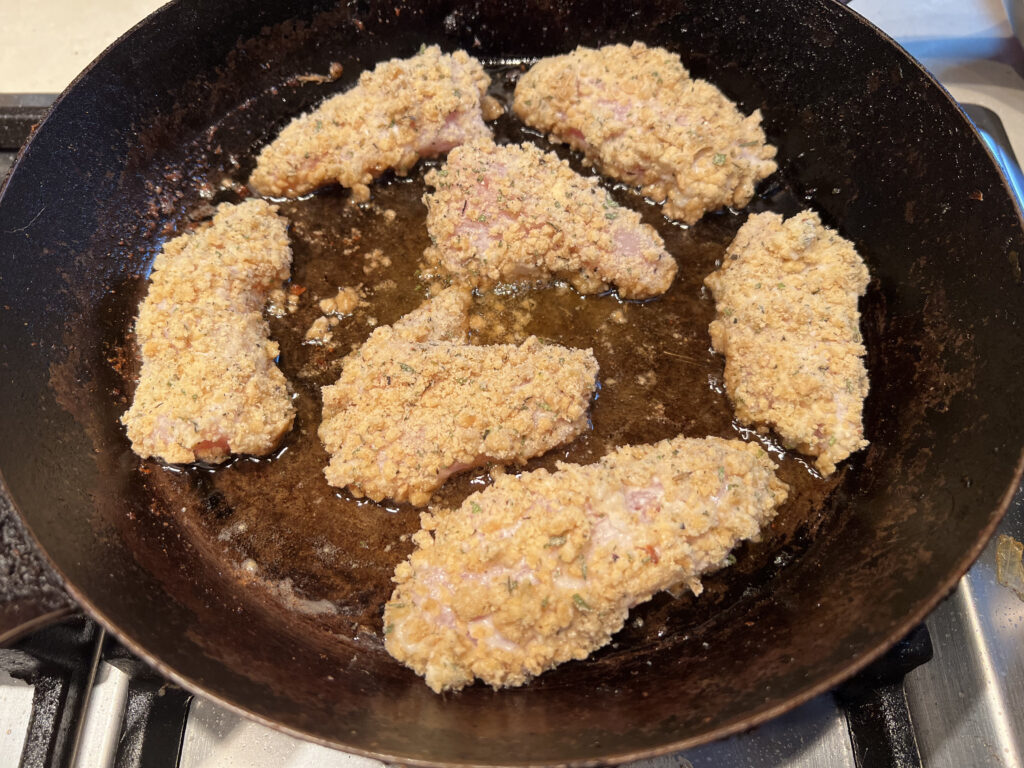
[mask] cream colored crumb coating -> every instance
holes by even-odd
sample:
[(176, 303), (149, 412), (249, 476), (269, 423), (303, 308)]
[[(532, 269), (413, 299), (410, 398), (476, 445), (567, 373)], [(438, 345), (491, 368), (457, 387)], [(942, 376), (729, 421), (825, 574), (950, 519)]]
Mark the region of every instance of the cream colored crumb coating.
[(826, 476), (834, 472), (837, 463), (866, 446), (861, 412), (869, 389), (857, 301), (868, 285), (869, 273), (853, 244), (822, 224), (816, 213), (805, 211), (785, 221), (779, 214), (765, 213), (750, 216), (728, 248), (722, 267), (704, 280), (716, 299), (716, 318), (709, 327), (714, 349), (726, 357), (725, 383), (740, 422), (773, 427), (788, 446), (815, 457), (815, 466)]
[(664, 204), (664, 215), (693, 224), (708, 211), (728, 206), (740, 209), (753, 197), (756, 184), (776, 170), (775, 147), (766, 142), (759, 110), (746, 117), (715, 85), (691, 77), (676, 54), (638, 42), (629, 46), (619, 44), (596, 49), (581, 47), (569, 54), (541, 59), (518, 80), (513, 110), (525, 123), (548, 133), (553, 141), (565, 142), (581, 152), (603, 173), (640, 188), (646, 196)]
[(357, 86), (329, 99), (316, 109), (295, 119), (260, 153), (249, 185), (261, 195), (296, 197), (333, 182), (352, 189), (354, 199), (365, 202), (369, 197), (369, 183), (389, 169), (404, 176), (420, 157), (434, 157), (466, 141), (491, 135), (483, 119), (496, 117), (494, 100), (485, 94), (490, 80), (479, 62), (462, 50), (445, 55), (437, 45), (423, 48), (413, 58), (388, 60), (361, 74)]
[(587, 428), (587, 410), (596, 385), (597, 364), (590, 350), (574, 350), (529, 339), (520, 345), (471, 346), (465, 343), (469, 289), (452, 287), (391, 327), (377, 329), (366, 344), (347, 358), (337, 383), (323, 388), (323, 419), (318, 434), (332, 459), (324, 471), (329, 483), (377, 501), (386, 498), (423, 506), (450, 475), (485, 464), (522, 462), (574, 438)]
[(284, 376), (274, 362), (279, 345), (269, 339), (269, 328), (263, 314), (270, 292), (288, 278), (291, 264), (286, 220), (277, 214), (277, 208), (261, 200), (249, 200), (237, 205), (220, 204), (211, 223), (168, 241), (154, 261), (148, 292), (140, 307), (135, 329), (141, 356), (140, 377), (130, 409), (121, 417), (134, 451), (144, 458), (155, 457), (169, 463), (222, 462), (232, 453), (264, 455), (274, 450), (293, 423), (294, 410)]
[(424, 180), (436, 190), (423, 196), (428, 209), (427, 226), (432, 242), (423, 255), (428, 268), (484, 289), (499, 283), (547, 280), (553, 277), (567, 280), (582, 293), (600, 292), (615, 284), (622, 298), (647, 299), (667, 291), (678, 267), (657, 232), (634, 211), (620, 206), (599, 185), (598, 179), (579, 176), (553, 153), (546, 153), (531, 144), (498, 146), (489, 141), (478, 141), (453, 149), (443, 167), (429, 171)]
[(400, 318), (392, 326), (382, 326), (376, 329), (363, 347), (363, 352), (368, 349), (369, 345), (392, 340), (411, 342), (435, 342), (448, 341), (466, 344), (470, 325), (468, 313), (472, 302), (472, 292), (467, 286), (457, 285), (442, 290), (427, 300), (414, 310)]
[(422, 515), (423, 529), (413, 537), (418, 548), (395, 569), (395, 590), (384, 611), (385, 646), (390, 654), (422, 676), (435, 692), (461, 688), (477, 678), (494, 687), (517, 686), (565, 661), (582, 658), (608, 643), (625, 622), (630, 608), (669, 588), (685, 584), (699, 594), (701, 575), (725, 566), (730, 550), (742, 540), (756, 537), (787, 496), (787, 486), (776, 478), (773, 463), (758, 445), (718, 438), (690, 439), (679, 437), (654, 444), (621, 447), (591, 466), (560, 463), (555, 473), (541, 469), (518, 476), (502, 475), (488, 488), (469, 496), (458, 510)]

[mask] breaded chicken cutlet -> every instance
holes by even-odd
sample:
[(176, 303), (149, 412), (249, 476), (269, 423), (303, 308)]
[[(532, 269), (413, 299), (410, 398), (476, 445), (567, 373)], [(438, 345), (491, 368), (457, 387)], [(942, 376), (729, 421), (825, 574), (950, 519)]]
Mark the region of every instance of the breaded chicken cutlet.
[[(364, 346), (346, 358), (339, 381), (323, 389), (323, 419), (318, 433), (332, 459), (324, 472), (329, 483), (377, 501), (387, 498), (423, 506), (448, 477), (476, 466), (521, 462), (577, 437), (588, 425), (587, 410), (596, 385), (597, 364), (590, 350), (577, 350), (542, 343), (533, 336), (520, 345), (473, 346), (465, 343), (465, 309), (469, 291), (453, 287), (390, 329), (378, 329)], [(460, 301), (462, 310), (461, 340), (459, 320)]]
[(776, 170), (775, 147), (766, 143), (759, 110), (746, 117), (711, 83), (690, 77), (677, 55), (636, 42), (629, 46), (619, 44), (596, 49), (580, 47), (570, 54), (541, 59), (519, 79), (515, 92), (514, 111), (527, 124), (548, 133), (553, 141), (564, 142), (583, 153), (602, 173), (640, 188), (645, 196), (664, 203), (664, 214), (692, 225), (707, 212), (726, 206), (741, 208), (752, 199), (756, 183)]
[(443, 290), (389, 326), (382, 326), (374, 330), (363, 347), (364, 352), (368, 346), (388, 341), (421, 342), (440, 342), (447, 341), (463, 344), (467, 343), (469, 328), (469, 311), (472, 300), (472, 293), (469, 287), (457, 285)]
[(722, 267), (704, 280), (716, 299), (716, 318), (709, 327), (714, 349), (726, 357), (725, 383), (739, 422), (772, 426), (789, 446), (815, 457), (815, 467), (826, 476), (834, 472), (836, 464), (867, 445), (862, 422), (863, 403), (869, 389), (857, 301), (868, 285), (868, 271), (852, 243), (822, 225), (816, 213), (803, 212), (785, 221), (779, 214), (765, 213), (750, 216), (729, 247)]
[(530, 144), (497, 146), (491, 141), (478, 141), (453, 149), (443, 167), (429, 171), (424, 180), (436, 190), (423, 196), (428, 209), (427, 226), (432, 242), (423, 255), (428, 267), (483, 289), (498, 283), (545, 280), (553, 277), (567, 280), (582, 293), (596, 293), (615, 285), (621, 298), (645, 299), (666, 292), (678, 268), (657, 232), (634, 211), (620, 206), (600, 187), (597, 178), (583, 178), (571, 170), (567, 162)]
[(369, 183), (389, 169), (404, 176), (420, 157), (434, 157), (474, 138), (488, 138), (492, 135), (483, 120), (499, 116), (502, 107), (485, 93), (490, 81), (479, 62), (461, 50), (444, 55), (438, 46), (430, 46), (408, 59), (394, 59), (380, 63), (373, 70), (362, 73), (356, 87), (330, 98), (315, 110), (295, 119), (261, 152), (248, 184), (261, 195), (296, 197), (333, 182), (352, 189), (353, 200), (362, 201), (369, 199)]
[(477, 678), (494, 687), (522, 685), (532, 677), (571, 659), (581, 659), (607, 643), (624, 624), (630, 608), (669, 588), (684, 584), (699, 594), (701, 575), (724, 566), (730, 550), (744, 539), (754, 538), (787, 496), (787, 486), (776, 478), (772, 461), (757, 445), (722, 438), (690, 439), (679, 437), (655, 444), (622, 447), (589, 467), (560, 463), (554, 474), (542, 469), (520, 475), (498, 477), (493, 486), (469, 496), (458, 510), (422, 515), (424, 529), (415, 535), (416, 551), (395, 569), (396, 588), (384, 611), (385, 646), (390, 654), (420, 675), (434, 691), (457, 690)]
[(293, 423), (294, 410), (284, 376), (274, 362), (279, 345), (269, 339), (269, 329), (263, 313), (270, 292), (288, 278), (291, 264), (286, 221), (265, 201), (249, 200), (238, 205), (220, 204), (211, 223), (168, 241), (154, 262), (148, 293), (141, 305), (135, 329), (141, 355), (140, 377), (130, 409), (121, 417), (134, 451), (143, 458), (155, 457), (169, 463), (223, 462), (231, 453), (265, 455), (274, 450)]

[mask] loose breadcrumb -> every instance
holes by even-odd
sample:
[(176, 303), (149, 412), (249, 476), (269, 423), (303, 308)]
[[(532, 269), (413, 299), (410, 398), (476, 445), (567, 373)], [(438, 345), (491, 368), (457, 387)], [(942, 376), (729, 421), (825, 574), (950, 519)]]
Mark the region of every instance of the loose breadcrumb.
[(868, 283), (868, 271), (852, 243), (822, 225), (816, 213), (805, 211), (784, 222), (779, 214), (764, 213), (751, 216), (734, 238), (721, 268), (704, 279), (715, 297), (717, 314), (709, 329), (715, 351), (726, 356), (725, 383), (740, 422), (772, 426), (789, 446), (817, 458), (814, 465), (826, 476), (834, 472), (836, 463), (868, 445), (863, 435), (862, 408), (869, 388), (857, 304)]
[(268, 314), (274, 317), (281, 318), (294, 313), (298, 307), (298, 303), (299, 297), (286, 292), (282, 286), (271, 290), (269, 294), (266, 310)]
[(581, 659), (607, 643), (624, 624), (630, 608), (669, 588), (684, 584), (699, 594), (701, 575), (727, 564), (729, 552), (739, 541), (755, 537), (786, 497), (788, 487), (775, 477), (773, 463), (757, 445), (718, 438), (696, 440), (679, 437), (652, 445), (624, 446), (589, 467), (562, 463), (554, 474), (542, 469), (520, 475), (497, 475), (492, 486), (468, 497), (459, 510), (422, 515), (423, 529), (413, 537), (418, 549), (395, 569), (396, 588), (383, 613), (385, 644), (390, 654), (422, 676), (435, 692), (461, 688), (477, 678), (494, 687), (522, 685), (532, 677), (570, 659)]
[(583, 293), (600, 292), (614, 284), (623, 298), (649, 298), (668, 290), (678, 267), (654, 228), (641, 222), (639, 213), (618, 205), (595, 178), (584, 178), (572, 171), (567, 162), (530, 144), (497, 146), (491, 141), (477, 141), (452, 150), (443, 168), (430, 170), (424, 180), (437, 191), (425, 195), (427, 226), (433, 244), (423, 253), (427, 266), (484, 289), (500, 282), (521, 282), (563, 278)]
[(379, 328), (362, 347), (347, 358), (338, 382), (323, 389), (323, 420), (318, 434), (332, 458), (325, 472), (328, 482), (377, 501), (387, 498), (423, 506), (451, 474), (491, 463), (523, 462), (575, 437), (587, 428), (587, 409), (596, 384), (597, 364), (591, 352), (544, 344), (532, 337), (521, 345), (472, 346), (465, 344), (467, 292), (451, 288), (393, 326)]
[(363, 273), (368, 275), (385, 269), (391, 267), (392, 263), (391, 258), (385, 255), (381, 249), (374, 249), (364, 255)]
[(329, 343), (333, 338), (331, 331), (331, 326), (327, 316), (321, 316), (316, 318), (307, 330), (304, 336), (304, 340), (308, 342), (324, 344)]
[(481, 113), (490, 81), (479, 62), (462, 50), (443, 55), (438, 46), (430, 46), (408, 59), (394, 59), (380, 63), (371, 71), (363, 72), (356, 87), (329, 99), (317, 109), (293, 120), (274, 141), (261, 151), (249, 185), (261, 195), (297, 197), (334, 182), (351, 189), (355, 201), (369, 200), (369, 183), (390, 168), (402, 176), (422, 157), (434, 157), (466, 141), (491, 135)]
[(705, 212), (727, 206), (744, 207), (753, 197), (755, 184), (776, 170), (776, 148), (766, 143), (759, 110), (746, 117), (716, 87), (705, 81), (691, 78), (676, 54), (636, 42), (630, 46), (614, 45), (596, 49), (580, 47), (570, 54), (542, 59), (520, 78), (515, 91), (514, 110), (525, 123), (549, 133), (553, 141), (565, 142), (581, 152), (605, 174), (641, 188), (645, 195), (664, 204), (664, 214), (694, 224)]
[(351, 315), (360, 306), (367, 305), (362, 296), (362, 285), (339, 288), (337, 294), (333, 297), (321, 299), (319, 303), (320, 310), (325, 314)]
[(257, 199), (237, 205), (220, 204), (211, 224), (168, 241), (155, 260), (148, 292), (141, 306), (135, 328), (142, 359), (140, 378), (131, 408), (121, 417), (134, 451), (144, 458), (155, 457), (169, 463), (222, 462), (232, 453), (264, 455), (274, 450), (293, 423), (294, 411), (284, 376), (274, 363), (279, 345), (271, 339), (263, 311), (270, 293), (288, 278), (291, 262), (286, 219), (276, 214), (277, 208)]

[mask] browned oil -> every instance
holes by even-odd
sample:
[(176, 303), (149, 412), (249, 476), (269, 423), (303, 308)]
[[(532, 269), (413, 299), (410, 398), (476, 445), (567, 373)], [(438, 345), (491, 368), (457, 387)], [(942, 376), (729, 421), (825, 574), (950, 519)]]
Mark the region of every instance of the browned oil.
[[(240, 458), (221, 468), (162, 469), (149, 475), (158, 493), (173, 501), (178, 522), (217, 556), (233, 564), (240, 580), (266, 592), (266, 599), (312, 615), (325, 630), (350, 637), (379, 637), (381, 609), (391, 592), (393, 567), (411, 551), (409, 536), (419, 528), (419, 510), (406, 505), (363, 501), (327, 484), (322, 472), (329, 459), (317, 436), (321, 407), (320, 388), (336, 380), (342, 359), (378, 325), (391, 323), (420, 304), (429, 288), (419, 277), (420, 258), (428, 241), (423, 203), (425, 163), (406, 179), (387, 178), (374, 185), (372, 203), (354, 206), (345, 190), (331, 189), (301, 200), (282, 203), (279, 210), (289, 219), (294, 261), (290, 290), (299, 295), (295, 312), (270, 319), (271, 335), (281, 343), (280, 366), (295, 391), (296, 424), (275, 456), (264, 459)], [(739, 428), (723, 386), (723, 358), (712, 353), (707, 329), (715, 310), (702, 279), (716, 268), (744, 216), (730, 212), (711, 214), (689, 229), (664, 219), (658, 208), (629, 190), (608, 186), (619, 202), (637, 209), (659, 232), (679, 264), (678, 276), (666, 295), (644, 303), (619, 301), (613, 293), (584, 297), (564, 286), (525, 288), (476, 297), (474, 343), (518, 342), (531, 333), (571, 347), (592, 348), (600, 366), (600, 387), (591, 409), (592, 428), (572, 442), (528, 463), (522, 470), (553, 466), (557, 460), (591, 463), (621, 444), (652, 442), (677, 435), (739, 437), (761, 440), (779, 462), (779, 476), (792, 487), (790, 497), (760, 544), (742, 548), (737, 566), (710, 578), (702, 600), (664, 598), (640, 612), (648, 620), (630, 626), (623, 637), (662, 631), (667, 622), (702, 621), (720, 607), (761, 588), (803, 545), (820, 522), (824, 501), (838, 480), (821, 481), (801, 457), (779, 450), (770, 438)], [(367, 303), (335, 326), (329, 343), (307, 343), (304, 334), (321, 312), (317, 303), (347, 286), (360, 287)], [(436, 505), (453, 507), (490, 481), (485, 470), (452, 479), (435, 497)], [(495, 128), (499, 141), (531, 140), (548, 149), (552, 148), (506, 115)], [(493, 92), (507, 103), (515, 68), (497, 71)], [(381, 268), (372, 256), (378, 250), (391, 262)], [(571, 157), (578, 172), (590, 172)], [(758, 208), (773, 207), (762, 198)]]

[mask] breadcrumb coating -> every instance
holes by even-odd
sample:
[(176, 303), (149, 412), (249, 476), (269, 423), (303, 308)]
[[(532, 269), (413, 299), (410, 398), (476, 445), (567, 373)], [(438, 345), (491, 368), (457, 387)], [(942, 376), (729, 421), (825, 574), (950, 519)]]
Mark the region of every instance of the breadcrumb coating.
[(401, 177), (422, 157), (435, 157), (473, 138), (488, 138), (492, 135), (484, 123), (484, 111), (492, 118), (493, 100), (485, 94), (490, 81), (479, 62), (462, 50), (444, 55), (436, 44), (407, 59), (394, 59), (380, 63), (373, 70), (362, 73), (356, 86), (325, 101), (320, 107), (293, 120), (278, 137), (261, 151), (249, 183), (260, 195), (296, 197), (333, 182), (352, 189), (355, 201), (369, 200), (369, 183), (391, 168)]
[(291, 264), (286, 221), (265, 201), (249, 200), (237, 205), (221, 204), (209, 225), (169, 240), (154, 261), (149, 290), (140, 308), (135, 330), (142, 358), (140, 377), (131, 408), (121, 417), (134, 451), (143, 458), (155, 457), (169, 463), (222, 462), (232, 453), (264, 455), (274, 450), (291, 426), (295, 414), (284, 376), (274, 362), (279, 345), (269, 339), (269, 328), (263, 314), (270, 293), (288, 278)]
[(700, 593), (700, 575), (726, 565), (729, 552), (739, 541), (755, 537), (787, 496), (787, 486), (776, 478), (773, 463), (757, 445), (722, 438), (690, 439), (679, 437), (655, 444), (622, 447), (590, 466), (561, 463), (554, 474), (542, 469), (516, 476), (502, 475), (490, 487), (467, 498), (458, 510), (422, 515), (423, 529), (413, 537), (418, 548), (395, 571), (396, 588), (384, 611), (385, 645), (390, 654), (422, 676), (435, 692), (461, 688), (477, 678), (494, 687), (522, 685), (532, 677), (571, 659), (581, 659), (609, 642), (625, 622), (630, 608), (651, 598), (657, 592), (683, 584)]
[(759, 110), (745, 118), (734, 104), (709, 82), (691, 78), (676, 54), (636, 42), (629, 46), (619, 44), (596, 49), (579, 47), (571, 54), (541, 59), (520, 78), (515, 91), (514, 112), (527, 124), (549, 133), (551, 140), (566, 143), (580, 151), (605, 174), (640, 188), (647, 197), (664, 202), (664, 214), (692, 225), (706, 212), (726, 206), (741, 208), (753, 197), (756, 183), (776, 170), (775, 147), (766, 143)]
[(391, 327), (377, 328), (366, 344), (347, 358), (338, 382), (323, 388), (323, 419), (318, 433), (332, 459), (324, 472), (329, 483), (377, 501), (387, 498), (423, 506), (448, 477), (473, 467), (494, 463), (522, 462), (576, 437), (588, 426), (587, 410), (596, 385), (597, 365), (592, 352), (547, 345), (532, 337), (520, 345), (473, 346), (465, 344), (468, 289), (449, 289)]
[(725, 384), (740, 422), (772, 426), (789, 446), (816, 458), (815, 466), (826, 476), (834, 472), (836, 464), (869, 444), (863, 437), (862, 409), (868, 386), (857, 301), (868, 285), (868, 271), (852, 243), (822, 225), (817, 214), (807, 210), (785, 221), (776, 213), (751, 215), (727, 250), (723, 266), (704, 280), (716, 300), (716, 318), (708, 327), (715, 350), (726, 357)]
[(408, 342), (435, 342), (448, 341), (467, 344), (470, 323), (468, 314), (472, 299), (472, 292), (468, 287), (456, 285), (443, 290), (398, 320), (392, 326), (381, 326), (374, 331), (363, 348), (364, 351), (370, 344), (394, 340)]
[(484, 289), (497, 283), (546, 280), (553, 276), (567, 280), (582, 293), (601, 292), (614, 283), (623, 298), (643, 299), (666, 292), (678, 268), (657, 232), (634, 211), (620, 206), (600, 187), (597, 179), (581, 177), (553, 153), (546, 153), (531, 144), (497, 146), (491, 141), (477, 141), (452, 150), (443, 168), (430, 170), (424, 180), (437, 191), (425, 195), (428, 229), (432, 242), (423, 255), (427, 265)]

